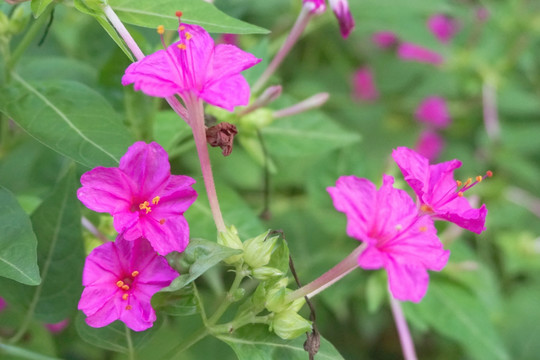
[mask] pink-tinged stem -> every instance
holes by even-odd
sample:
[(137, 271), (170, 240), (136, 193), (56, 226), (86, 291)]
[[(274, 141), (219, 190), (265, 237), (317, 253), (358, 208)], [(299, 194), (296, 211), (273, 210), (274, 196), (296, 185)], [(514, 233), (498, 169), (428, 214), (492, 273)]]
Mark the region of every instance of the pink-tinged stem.
[(291, 293), (286, 297), (287, 302), (291, 302), (297, 299), (305, 296), (310, 298), (321, 292), (333, 284), (358, 267), (357, 257), (363, 252), (366, 247), (365, 242), (359, 246), (343, 260), (321, 276), (310, 283)]
[(307, 111), (308, 110), (322, 106), (327, 101), (329, 97), (329, 93), (323, 92), (324, 93), (319, 93), (312, 96), (290, 107), (284, 109), (278, 110), (273, 113), (274, 118), (280, 118), (290, 116)]
[(218, 201), (208, 150), (206, 138), (206, 132), (204, 120), (204, 112), (202, 104), (202, 100), (193, 94), (191, 94), (189, 98), (185, 99), (189, 118), (199, 158), (202, 173), (209, 201), (211, 210), (218, 232), (226, 231), (226, 229)]
[(255, 93), (262, 89), (265, 84), (278, 67), (294, 45), (306, 27), (313, 15), (307, 7), (303, 7), (294, 25), (285, 42), (276, 55), (252, 88), (252, 92)]
[(405, 318), (400, 304), (398, 300), (394, 299), (390, 292), (389, 293), (390, 303), (399, 336), (402, 349), (405, 360), (417, 360), (417, 357), (413, 341)]
[(496, 98), (496, 89), (491, 83), (485, 82), (483, 85), (482, 93), (483, 101), (483, 112), (484, 122), (487, 134), (489, 138), (493, 141), (497, 141), (500, 137), (500, 127), (498, 119), (497, 105)]

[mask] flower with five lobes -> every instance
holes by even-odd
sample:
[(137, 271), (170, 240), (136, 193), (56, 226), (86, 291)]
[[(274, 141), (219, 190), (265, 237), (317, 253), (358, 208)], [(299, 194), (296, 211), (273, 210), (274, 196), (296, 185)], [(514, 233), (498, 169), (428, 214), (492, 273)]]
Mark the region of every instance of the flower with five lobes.
[(151, 327), (156, 319), (156, 314), (151, 305), (151, 297), (163, 288), (168, 286), (179, 274), (171, 267), (163, 256), (159, 256), (152, 248), (146, 239), (140, 238), (133, 241), (128, 241), (120, 234), (114, 242), (108, 242), (94, 249), (87, 257), (83, 272), (83, 283), (85, 287), (77, 308), (87, 316), (86, 321), (89, 326), (96, 327), (103, 327), (117, 320), (124, 322), (129, 328), (135, 331), (142, 331)]
[(486, 177), (490, 177), (492, 173), (488, 171), (485, 176), (477, 176), (474, 183), (471, 178), (464, 183), (454, 180), (453, 171), (461, 166), (461, 162), (456, 159), (430, 166), (428, 159), (407, 147), (399, 147), (391, 154), (404, 176), (405, 181), (412, 187), (418, 198), (421, 212), (432, 216), (436, 219), (446, 220), (452, 222), (461, 227), (478, 234), (485, 230), (485, 220), (487, 213), (485, 204), (478, 209), (472, 208), (467, 199), (463, 196), (465, 191), (480, 182)]
[[(126, 70), (122, 80), (123, 86), (134, 83), (134, 89), (143, 91), (147, 95), (159, 97), (168, 97), (178, 93), (186, 104), (192, 101), (191, 96), (203, 100), (211, 104), (233, 112), (235, 106), (248, 104), (250, 96), (250, 86), (240, 72), (258, 64), (261, 60), (233, 45), (225, 44), (214, 45), (214, 41), (202, 27), (195, 25), (180, 23), (178, 30), (180, 40), (174, 43), (165, 49), (157, 51), (130, 65)], [(158, 31), (161, 35), (164, 30), (161, 26)], [(181, 17), (181, 11), (176, 14)]]
[(183, 214), (196, 199), (198, 193), (191, 187), (196, 181), (190, 177), (181, 175), (171, 175), (167, 152), (156, 142), (148, 144), (141, 142), (136, 142), (128, 150), (126, 154), (122, 157), (118, 168), (98, 167), (82, 175), (81, 180), (82, 187), (78, 190), (77, 195), (80, 201), (91, 210), (110, 213), (113, 217), (116, 231), (123, 234), (123, 238), (128, 241), (133, 241), (141, 237), (147, 238), (154, 250), (165, 256), (172, 251), (182, 252), (189, 243), (189, 226)]
[(379, 190), (369, 180), (351, 176), (343, 176), (338, 179), (335, 187), (327, 188), (337, 210), (346, 214), (347, 220), (347, 235), (365, 242), (368, 247), (358, 256), (358, 265), (365, 269), (374, 269), (385, 268), (388, 274), (389, 288), (394, 298), (404, 301), (419, 302), (425, 295), (429, 281), (428, 270), (441, 271), (447, 263), (450, 252), (444, 249), (437, 236), (433, 221), (429, 216), (420, 214), (414, 202), (405, 191), (393, 188), (394, 177), (383, 175), (383, 184)]

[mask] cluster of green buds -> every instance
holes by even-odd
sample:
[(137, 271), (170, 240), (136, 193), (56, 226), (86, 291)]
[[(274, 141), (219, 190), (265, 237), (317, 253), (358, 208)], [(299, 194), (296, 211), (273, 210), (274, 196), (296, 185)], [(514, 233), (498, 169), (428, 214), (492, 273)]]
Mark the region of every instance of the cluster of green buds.
[(286, 297), (292, 290), (287, 288), (289, 281), (288, 275), (289, 263), (289, 250), (285, 241), (281, 240), (279, 235), (269, 231), (242, 242), (239, 237), (237, 231), (233, 226), (218, 235), (218, 244), (231, 248), (242, 250), (242, 254), (235, 255), (225, 259), (226, 263), (243, 269), (253, 278), (260, 281), (254, 293), (239, 309), (238, 318), (266, 313), (269, 320), (268, 322), (270, 329), (283, 339), (293, 339), (311, 330), (311, 323), (298, 314), (305, 302), (303, 297), (290, 302)]
[(31, 16), (30, 11), (29, 4), (25, 4), (24, 6), (16, 6), (9, 17), (5, 13), (0, 10), (0, 38), (8, 38), (21, 32), (25, 29), (29, 21)]

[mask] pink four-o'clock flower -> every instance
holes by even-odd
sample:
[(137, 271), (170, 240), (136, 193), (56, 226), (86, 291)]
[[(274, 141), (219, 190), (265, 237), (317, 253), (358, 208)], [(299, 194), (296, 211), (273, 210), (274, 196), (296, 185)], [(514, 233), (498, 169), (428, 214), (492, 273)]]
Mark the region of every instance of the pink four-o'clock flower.
[(329, 0), (330, 7), (331, 7), (338, 21), (341, 33), (344, 38), (347, 38), (352, 30), (354, 29), (355, 23), (349, 8), (348, 1), (346, 0)]
[(427, 24), (428, 28), (439, 41), (443, 43), (448, 43), (452, 39), (459, 29), (459, 25), (457, 21), (451, 17), (444, 14), (435, 14), (428, 19)]
[(419, 213), (415, 203), (405, 191), (393, 188), (394, 178), (385, 174), (383, 184), (379, 190), (370, 181), (352, 176), (343, 176), (338, 179), (335, 187), (328, 188), (336, 209), (347, 214), (347, 235), (365, 242), (368, 246), (358, 259), (359, 266), (365, 269), (374, 269), (385, 268), (388, 274), (390, 291), (396, 299), (419, 302), (426, 293), (429, 280), (427, 270), (440, 271), (446, 265), (450, 252), (445, 250), (436, 235), (436, 230), (430, 217)]
[(134, 84), (135, 90), (141, 90), (147, 95), (159, 97), (168, 97), (178, 93), (187, 105), (195, 99), (201, 99), (213, 105), (232, 111), (236, 106), (249, 104), (250, 90), (247, 80), (239, 73), (261, 61), (254, 56), (233, 45), (221, 44), (215, 46), (213, 40), (207, 32), (200, 26), (180, 23), (178, 30), (180, 40), (174, 43), (167, 48), (153, 53), (130, 65), (126, 70), (122, 80), (122, 85)]
[(415, 115), (418, 120), (438, 128), (445, 128), (449, 126), (451, 122), (451, 118), (449, 113), (445, 99), (441, 97), (437, 96), (430, 96), (422, 100), (422, 101), (416, 110)]
[(171, 283), (179, 274), (169, 266), (166, 259), (155, 252), (146, 239), (141, 238), (131, 241), (125, 240), (123, 236), (119, 235), (115, 242), (106, 243), (94, 249), (87, 257), (83, 272), (83, 283), (85, 287), (78, 305), (79, 310), (85, 312), (87, 324), (93, 327), (103, 327), (117, 320), (124, 322), (129, 328), (135, 331), (143, 331), (152, 326), (156, 316), (150, 302), (154, 294)]
[(403, 60), (409, 61), (413, 61), (425, 63), (430, 63), (434, 65), (439, 65), (444, 62), (444, 58), (439, 54), (433, 51), (420, 46), (416, 44), (407, 42), (404, 42), (399, 45), (398, 50), (398, 56)]
[(82, 175), (81, 179), (82, 187), (78, 190), (77, 195), (80, 201), (91, 210), (110, 213), (114, 219), (114, 226), (117, 232), (122, 233), (124, 238), (130, 242), (141, 237), (147, 238), (154, 250), (165, 256), (172, 251), (182, 252), (189, 243), (189, 228), (183, 214), (198, 196), (192, 186), (196, 181), (190, 177), (179, 175), (171, 175), (167, 152), (158, 144), (154, 143), (135, 142), (128, 150), (126, 154), (122, 157), (118, 168), (98, 167)]
[(353, 75), (353, 97), (362, 101), (374, 101), (378, 99), (379, 93), (375, 85), (374, 77), (373, 72), (369, 67), (362, 67), (356, 71)]
[[(476, 233), (480, 233), (485, 229), (484, 225), (487, 212), (485, 205), (478, 209), (472, 208), (467, 199), (463, 196), (464, 192), (485, 178), (479, 175), (473, 183), (471, 178), (463, 184), (454, 180), (453, 171), (461, 166), (461, 162), (456, 159), (430, 166), (428, 159), (407, 147), (398, 147), (392, 154), (406, 181), (412, 188), (416, 194), (420, 203), (420, 210), (424, 213), (439, 219), (450, 221), (461, 227)], [(489, 171), (486, 176), (491, 176)]]

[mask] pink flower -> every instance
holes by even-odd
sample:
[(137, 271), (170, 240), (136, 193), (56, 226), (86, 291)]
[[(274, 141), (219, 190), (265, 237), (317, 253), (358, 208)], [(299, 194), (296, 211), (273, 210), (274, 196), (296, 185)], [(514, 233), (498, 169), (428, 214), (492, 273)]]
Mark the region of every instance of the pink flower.
[(1, 297), (0, 298), (0, 312), (2, 311), (6, 308), (7, 304), (5, 300)]
[(148, 239), (154, 249), (161, 254), (165, 255), (172, 251), (183, 252), (189, 241), (189, 228), (183, 214), (195, 200), (198, 195), (192, 187), (195, 182), (191, 177), (178, 175), (171, 175), (168, 156), (164, 149), (157, 143), (147, 144), (143, 142), (136, 142), (128, 150), (126, 154), (122, 157), (118, 168), (110, 168), (98, 167), (82, 175), (81, 180), (82, 187), (78, 190), (77, 195), (80, 201), (91, 210), (110, 213), (114, 219), (114, 226), (117, 232), (122, 233), (126, 240), (133, 241), (141, 237)]
[(445, 250), (436, 235), (436, 230), (430, 217), (419, 214), (416, 205), (405, 191), (393, 188), (394, 178), (384, 174), (383, 183), (379, 191), (370, 181), (352, 176), (344, 176), (337, 179), (336, 186), (327, 188), (332, 198), (335, 208), (347, 215), (347, 234), (368, 244), (358, 259), (359, 266), (365, 269), (378, 269), (384, 267), (388, 274), (390, 290), (393, 296), (399, 300), (419, 302), (426, 293), (429, 281), (427, 270), (440, 271), (446, 265), (450, 252)]
[(476, 18), (479, 22), (483, 22), (487, 21), (490, 15), (489, 11), (487, 8), (483, 7), (479, 7), (476, 11)]
[(85, 287), (78, 305), (78, 309), (83, 311), (88, 325), (94, 327), (103, 327), (118, 319), (123, 322), (131, 329), (135, 331), (142, 331), (151, 327), (156, 318), (155, 312), (150, 303), (152, 295), (169, 285), (179, 274), (170, 267), (165, 258), (158, 255), (144, 238), (140, 238), (133, 241), (126, 241), (120, 234), (114, 242), (106, 243), (94, 249), (87, 257), (83, 272), (83, 283)]
[(353, 78), (353, 94), (354, 98), (365, 101), (373, 101), (379, 98), (379, 94), (375, 86), (373, 77), (373, 73), (371, 69), (367, 67), (364, 67), (359, 69), (354, 73)]
[(319, 14), (323, 13), (326, 9), (326, 7), (325, 0), (303, 0), (303, 6), (309, 10), (313, 14)]
[(343, 38), (347, 38), (352, 30), (354, 29), (355, 23), (349, 8), (348, 1), (346, 0), (329, 0), (330, 7), (331, 7), (338, 21), (341, 33)]
[(174, 43), (166, 49), (157, 51), (130, 65), (126, 70), (122, 80), (123, 86), (134, 83), (134, 89), (143, 91), (146, 95), (161, 97), (168, 97), (178, 93), (186, 103), (194, 102), (192, 97), (203, 100), (213, 105), (232, 111), (236, 105), (248, 105), (250, 94), (249, 85), (240, 72), (260, 62), (260, 60), (232, 45), (222, 44), (215, 46), (213, 40), (207, 32), (200, 26), (187, 24), (180, 24), (178, 31), (181, 40)]
[(233, 45), (237, 47), (239, 47), (239, 45), (238, 38), (239, 38), (238, 34), (229, 34), (225, 33), (227, 34), (222, 34), (218, 39), (218, 44), (226, 44)]
[(435, 14), (428, 19), (427, 24), (428, 28), (441, 43), (448, 43), (452, 39), (459, 29), (459, 25), (457, 21), (450, 17), (443, 14)]
[(448, 111), (445, 99), (441, 97), (435, 96), (431, 96), (424, 99), (420, 104), (416, 110), (415, 115), (418, 121), (430, 124), (437, 128), (445, 128), (449, 126), (451, 122), (451, 118)]
[(398, 38), (396, 34), (390, 31), (379, 31), (381, 32), (377, 32), (372, 35), (372, 40), (375, 45), (382, 49), (386, 49), (394, 45), (398, 42)]
[(433, 161), (437, 159), (445, 146), (445, 142), (443, 138), (438, 134), (434, 131), (430, 130), (424, 130), (420, 135), (415, 148), (418, 153), (428, 159), (428, 161)]
[(452, 222), (461, 227), (476, 233), (480, 233), (485, 229), (484, 225), (487, 212), (485, 205), (478, 209), (472, 208), (467, 199), (463, 196), (464, 192), (486, 177), (478, 176), (473, 184), (471, 178), (463, 184), (454, 180), (453, 171), (461, 166), (461, 162), (456, 159), (430, 166), (428, 159), (414, 151), (405, 147), (399, 147), (391, 154), (404, 176), (405, 181), (412, 187), (418, 198), (421, 212), (432, 216), (436, 219), (446, 220)]
[(399, 45), (398, 50), (398, 56), (403, 60), (414, 61), (426, 63), (430, 63), (435, 65), (439, 65), (443, 63), (444, 59), (441, 55), (428, 49), (422, 47), (418, 45), (412, 43), (404, 42)]
[(50, 332), (54, 334), (59, 333), (65, 329), (69, 324), (69, 318), (67, 318), (57, 323), (53, 323), (45, 324), (45, 326)]

